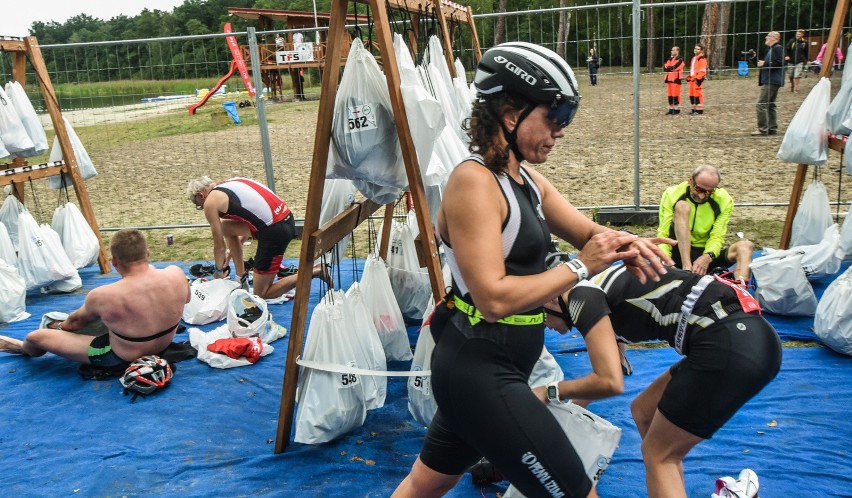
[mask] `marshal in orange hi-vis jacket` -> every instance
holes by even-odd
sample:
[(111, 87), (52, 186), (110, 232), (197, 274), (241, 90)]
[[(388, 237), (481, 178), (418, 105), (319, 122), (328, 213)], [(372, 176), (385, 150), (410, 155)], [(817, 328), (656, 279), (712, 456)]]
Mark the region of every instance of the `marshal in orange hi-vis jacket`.
[(680, 100), (682, 77), (685, 64), (681, 56), (679, 47), (676, 46), (671, 48), (671, 56), (664, 64), (663, 68), (665, 72), (664, 82), (666, 82), (669, 108), (667, 115), (675, 115), (680, 113)]
[(707, 74), (707, 61), (704, 52), (704, 47), (697, 43), (694, 48), (695, 55), (691, 60), (689, 76), (688, 77), (690, 102), (692, 106), (691, 114), (703, 115), (704, 102), (702, 84)]

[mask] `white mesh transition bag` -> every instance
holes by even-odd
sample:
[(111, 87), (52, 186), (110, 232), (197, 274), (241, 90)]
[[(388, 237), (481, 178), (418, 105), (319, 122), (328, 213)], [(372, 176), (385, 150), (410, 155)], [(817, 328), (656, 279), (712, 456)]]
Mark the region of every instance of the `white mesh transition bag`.
[(408, 340), (407, 329), (393, 290), (384, 261), (376, 255), (369, 255), (365, 263), (360, 285), (364, 299), (385, 351), (386, 359), (392, 361), (405, 361), (413, 358)]
[(807, 187), (793, 221), (792, 227), (790, 247), (818, 244), (822, 241), (826, 229), (833, 223), (828, 195), (823, 182), (815, 180)]
[(831, 84), (827, 78), (821, 78), (802, 103), (789, 125), (776, 158), (782, 161), (791, 163), (821, 165), (827, 161), (827, 123), (826, 114), (829, 109)]
[[(79, 174), (84, 181), (98, 174), (90, 157), (87, 151), (67, 118), (63, 117), (63, 119), (66, 129), (79, 170)], [(53, 189), (59, 189), (63, 187), (63, 180), (65, 187), (72, 184), (70, 177), (65, 174), (48, 177), (48, 186)], [(54, 140), (49, 158), (49, 162), (60, 161), (64, 160), (64, 158), (58, 138), (54, 136)]]
[(18, 251), (19, 241), (18, 239), (19, 215), (26, 210), (23, 205), (17, 198), (12, 195), (8, 195), (5, 199), (0, 207), (0, 223), (3, 223), (7, 229), (8, 235), (16, 252)]
[(6, 83), (5, 90), (11, 99), (26, 132), (34, 145), (32, 149), (21, 151), (15, 154), (24, 157), (30, 157), (39, 155), (47, 151), (48, 147), (47, 136), (35, 110), (25, 91), (19, 82), (14, 81)]
[(817, 299), (802, 267), (802, 253), (798, 251), (787, 250), (774, 252), (768, 255), (757, 258), (751, 263), (750, 267), (757, 282), (757, 287), (755, 295), (762, 309), (766, 312), (789, 316), (813, 316), (817, 306)]
[[(564, 431), (585, 467), (586, 473), (593, 483), (597, 483), (608, 466), (621, 438), (621, 429), (599, 416), (573, 403), (567, 403), (560, 405), (547, 404), (551, 410)], [(503, 498), (523, 498), (523, 495), (513, 486), (509, 486)]]
[(51, 226), (58, 233), (65, 251), (75, 268), (83, 268), (95, 264), (98, 258), (100, 247), (99, 240), (78, 207), (70, 202), (56, 208)]
[(19, 231), (18, 270), (25, 281), (28, 289), (32, 289), (52, 284), (58, 281), (65, 280), (77, 275), (77, 271), (71, 264), (58, 239), (46, 236), (29, 211), (25, 211), (20, 214), (18, 223)]
[(837, 352), (852, 356), (852, 303), (852, 266), (828, 286), (818, 304), (815, 316), (814, 330), (817, 337), (825, 344)]
[[(362, 425), (366, 417), (365, 393), (361, 375), (352, 373), (340, 373), (317, 369), (301, 367), (297, 397), (298, 404), (295, 419), (295, 442), (307, 444), (318, 444), (330, 441)], [(311, 317), (304, 352), (305, 360), (335, 365), (356, 366), (356, 359), (343, 302), (331, 289), (315, 307)]]
[(351, 46), (335, 100), (327, 178), (339, 178), (350, 179), (365, 196), (378, 203), (383, 204), (394, 201), (408, 184), (386, 80), (375, 59), (359, 40), (354, 40)]
[[(410, 377), (407, 382), (408, 402), (408, 410), (417, 422), (424, 426), (429, 425), (437, 409), (437, 403), (434, 398), (431, 386), (431, 374), (429, 375), (419, 375)], [(435, 306), (434, 299), (431, 299), (423, 318), (423, 324), (420, 329), (410, 370), (414, 372), (431, 371), (431, 359), (435, 344), (431, 331), (431, 316)]]
[(34, 144), (28, 135), (14, 105), (12, 100), (6, 92), (0, 86), (0, 141), (3, 145), (5, 150), (9, 153), (16, 156), (20, 154), (24, 154), (34, 149)]
[(30, 314), (25, 311), (26, 289), (23, 278), (19, 275), (15, 267), (0, 260), (0, 323), (6, 323), (24, 320), (30, 317)]

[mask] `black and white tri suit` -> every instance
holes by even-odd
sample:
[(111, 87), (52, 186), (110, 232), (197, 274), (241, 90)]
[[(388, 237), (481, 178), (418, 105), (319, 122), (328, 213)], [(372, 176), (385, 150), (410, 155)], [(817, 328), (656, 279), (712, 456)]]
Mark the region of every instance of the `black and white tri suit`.
[(254, 265), (254, 271), (259, 274), (273, 274), (277, 273), (286, 248), (295, 235), (295, 221), (286, 203), (267, 187), (253, 180), (244, 178), (233, 178), (215, 185), (213, 189), (225, 193), (229, 200), (227, 213), (219, 214), (221, 218), (236, 220), (248, 225), (252, 235), (258, 242)]
[[(551, 412), (532, 392), (527, 382), (532, 369), (542, 350), (544, 335), (542, 308), (532, 309), (502, 320), (518, 319), (511, 323), (491, 323), (475, 317), (475, 312), (462, 313), (457, 298), (471, 307), (473, 302), (457, 265), (451, 248), (446, 246), (447, 259), (453, 275), (452, 292), (433, 314), (431, 325), (436, 344), (432, 359), (432, 385), (438, 409), (430, 425), (420, 456), (421, 461), (433, 470), (450, 475), (462, 474), (482, 457), (487, 457), (525, 496), (587, 496), (592, 485), (579, 458)], [(521, 167), (522, 184), (505, 174), (495, 175), (508, 206), (508, 215), (503, 225), (502, 243), (507, 275), (538, 275), (546, 270), (544, 261), (550, 242), (550, 233), (541, 210), (541, 194), (526, 170)], [(532, 317), (539, 317), (536, 324), (516, 324)], [(469, 158), (482, 164), (481, 158), (474, 156)]]
[(603, 316), (609, 315), (616, 334), (629, 342), (664, 340), (685, 357), (670, 368), (672, 378), (663, 395), (657, 409), (671, 422), (694, 435), (708, 439), (720, 428), (749, 400), (774, 378), (780, 369), (782, 352), (779, 338), (774, 328), (756, 311), (744, 312), (757, 306), (748, 293), (709, 275), (704, 276), (670, 267), (657, 283), (649, 279), (644, 285), (621, 265), (617, 265), (574, 287), (570, 292), (567, 306), (572, 320), (579, 331), (585, 335)]

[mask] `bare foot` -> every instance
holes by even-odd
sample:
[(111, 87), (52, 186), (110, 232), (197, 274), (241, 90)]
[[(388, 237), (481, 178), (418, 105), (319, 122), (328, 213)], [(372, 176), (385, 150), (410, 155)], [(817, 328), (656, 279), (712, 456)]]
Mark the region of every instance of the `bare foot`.
[(0, 352), (12, 354), (25, 354), (22, 348), (23, 341), (5, 336), (0, 336)]

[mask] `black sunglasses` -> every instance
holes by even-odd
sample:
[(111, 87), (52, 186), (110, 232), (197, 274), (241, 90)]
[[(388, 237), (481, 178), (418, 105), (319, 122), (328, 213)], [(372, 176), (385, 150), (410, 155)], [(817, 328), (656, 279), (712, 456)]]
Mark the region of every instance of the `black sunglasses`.
[(579, 99), (569, 99), (561, 95), (560, 94), (552, 104), (547, 116), (547, 118), (556, 124), (560, 129), (568, 126), (573, 120), (579, 108)]

